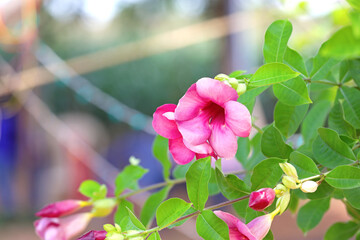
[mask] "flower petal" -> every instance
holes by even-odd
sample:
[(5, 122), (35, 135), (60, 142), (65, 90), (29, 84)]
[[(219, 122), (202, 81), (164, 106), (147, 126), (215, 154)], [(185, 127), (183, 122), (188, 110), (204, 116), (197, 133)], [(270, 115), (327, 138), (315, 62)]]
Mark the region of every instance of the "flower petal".
[(251, 129), (251, 117), (250, 113), (246, 107), (242, 104), (238, 102), (234, 101), (229, 101), (225, 103), (225, 121), (227, 126), (233, 131), (236, 136), (243, 137), (248, 137), (250, 133)]
[(79, 213), (67, 217), (61, 218), (60, 219), (60, 228), (64, 233), (66, 237), (66, 239), (70, 239), (84, 232), (89, 223), (92, 218), (92, 214), (90, 213)]
[(197, 116), (199, 112), (200, 108), (201, 108), (206, 105), (207, 102), (199, 96), (196, 90), (196, 84), (193, 84), (187, 91), (183, 97), (179, 100), (177, 107), (175, 110), (175, 119), (179, 121), (185, 121), (193, 118)]
[(270, 214), (268, 214), (256, 218), (249, 223), (247, 225), (253, 235), (259, 240), (261, 240), (266, 236), (270, 229), (273, 218), (272, 217)]
[(193, 152), (184, 145), (183, 140), (182, 138), (179, 138), (175, 139), (169, 139), (169, 150), (173, 157), (175, 162), (182, 165), (186, 164), (190, 162), (194, 159), (195, 153)]
[(185, 121), (177, 121), (178, 128), (185, 141), (192, 145), (197, 145), (205, 143), (209, 138), (211, 134), (211, 130), (209, 124), (209, 115), (205, 112), (200, 112), (198, 116), (197, 116), (192, 119)]
[(193, 145), (189, 143), (184, 139), (183, 138), (183, 142), (186, 147), (192, 151), (197, 154), (203, 154), (207, 156), (211, 156), (215, 153), (214, 152), (212, 148), (208, 142), (203, 143), (198, 145)]
[(222, 82), (209, 78), (202, 78), (196, 82), (196, 90), (199, 96), (209, 101), (211, 101), (223, 107), (225, 103), (231, 100), (236, 101), (238, 97), (236, 90)]
[(209, 140), (210, 144), (213, 148), (215, 152), (219, 157), (228, 159), (234, 157), (236, 153), (238, 145), (237, 144), (237, 139), (231, 129), (224, 124), (222, 119), (221, 121), (221, 117), (217, 117), (212, 120), (212, 133)]
[(160, 135), (166, 138), (172, 139), (181, 137), (181, 135), (174, 120), (171, 120), (172, 113), (173, 113), (177, 105), (173, 104), (166, 104), (157, 108), (154, 114), (153, 115), (153, 119), (152, 124), (155, 131)]

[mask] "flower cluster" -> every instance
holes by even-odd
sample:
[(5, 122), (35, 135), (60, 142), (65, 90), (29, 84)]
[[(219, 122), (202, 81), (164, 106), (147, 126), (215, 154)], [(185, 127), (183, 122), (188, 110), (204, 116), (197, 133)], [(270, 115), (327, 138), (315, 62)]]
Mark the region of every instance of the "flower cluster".
[(153, 127), (158, 134), (169, 139), (169, 149), (176, 163), (181, 164), (188, 164), (194, 157), (199, 158), (210, 156), (216, 158), (233, 158), (237, 150), (237, 137), (248, 137), (251, 129), (251, 117), (247, 108), (237, 101), (238, 95), (237, 91), (233, 88), (225, 83), (214, 79), (206, 78), (202, 78), (190, 87), (185, 94), (179, 101), (177, 105), (173, 104), (166, 104), (158, 107), (153, 116)]

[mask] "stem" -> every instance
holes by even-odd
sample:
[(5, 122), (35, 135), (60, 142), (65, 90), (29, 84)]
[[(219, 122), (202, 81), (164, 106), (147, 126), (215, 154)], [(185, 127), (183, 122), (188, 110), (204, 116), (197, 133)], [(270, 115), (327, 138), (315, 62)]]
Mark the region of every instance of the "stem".
[[(213, 210), (219, 208), (221, 208), (246, 199), (250, 197), (250, 195), (247, 195), (233, 200), (231, 200), (217, 204), (211, 206), (206, 208), (203, 209), (205, 210)], [(168, 227), (170, 225), (162, 227), (161, 229), (159, 226), (152, 228), (148, 230), (143, 231), (143, 232), (131, 235), (128, 235), (127, 238), (132, 237), (140, 236), (155, 232), (156, 231), (160, 231), (163, 229)], [(198, 210), (198, 211), (192, 213), (188, 215), (182, 217), (176, 220), (170, 224), (171, 225), (198, 215), (202, 212)]]
[(263, 131), (260, 127), (253, 123), (252, 125), (258, 132), (262, 134), (263, 132)]
[(353, 150), (354, 150), (360, 147), (360, 144), (355, 145), (352, 149)]
[(309, 82), (314, 83), (324, 84), (329, 85), (341, 87), (342, 85), (341, 83), (337, 83), (326, 81), (321, 80), (313, 81), (310, 80)]
[(186, 179), (184, 178), (180, 178), (182, 179), (168, 180), (164, 182), (159, 183), (151, 185), (147, 187), (136, 190), (129, 193), (120, 195), (118, 198), (119, 199), (124, 199), (131, 196), (141, 193), (166, 186), (171, 186), (182, 183), (186, 182)]

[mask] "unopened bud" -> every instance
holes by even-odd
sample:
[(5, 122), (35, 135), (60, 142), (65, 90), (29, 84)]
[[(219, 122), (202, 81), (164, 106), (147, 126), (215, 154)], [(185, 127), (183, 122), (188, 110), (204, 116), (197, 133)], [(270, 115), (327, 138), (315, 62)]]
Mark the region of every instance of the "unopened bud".
[(278, 199), (276, 203), (276, 208), (280, 208), (279, 214), (282, 214), (286, 209), (290, 201), (290, 194), (288, 190), (287, 192), (286, 192), (279, 198)]
[(113, 210), (116, 205), (116, 201), (115, 199), (108, 198), (104, 199), (96, 200), (93, 204), (93, 208), (92, 213), (94, 217), (104, 217), (110, 214)]
[(107, 232), (105, 231), (92, 231), (94, 230), (90, 231), (79, 238), (76, 240), (105, 240), (106, 238), (106, 236)]
[(126, 232), (126, 235), (127, 239), (136, 240), (143, 240), (144, 238), (145, 237), (137, 236), (132, 237), (132, 236), (138, 234), (136, 233), (140, 233), (140, 231), (132, 230), (130, 230)]
[(283, 171), (287, 176), (290, 176), (293, 177), (296, 181), (298, 178), (297, 172), (295, 168), (292, 164), (288, 163), (279, 163), (280, 166)]
[(90, 203), (85, 201), (75, 200), (64, 200), (62, 201), (56, 202), (48, 205), (36, 213), (36, 216), (41, 217), (47, 217), (51, 218), (60, 217), (71, 214), (84, 207), (92, 204)]
[(295, 181), (294, 177), (288, 176), (284, 176), (282, 179), (282, 183), (288, 188), (292, 189), (296, 189), (298, 188), (297, 186), (296, 179)]
[(229, 79), (229, 76), (225, 74), (221, 73), (222, 74), (218, 74), (217, 77), (216, 75), (214, 79), (217, 80), (221, 81), (225, 81)]
[(316, 191), (318, 187), (318, 184), (316, 182), (312, 181), (306, 181), (302, 183), (300, 187), (301, 191), (303, 191), (305, 193), (312, 193)]
[(246, 92), (247, 88), (246, 84), (245, 83), (242, 83), (238, 84), (238, 85), (236, 89), (237, 92), (239, 96)]
[(257, 191), (255, 191), (250, 194), (249, 203), (249, 207), (257, 211), (262, 211), (266, 208), (270, 206), (274, 200), (275, 196), (275, 192), (273, 189), (269, 188), (264, 188)]
[(105, 224), (104, 226), (103, 224), (103, 229), (107, 232), (112, 232), (116, 231), (115, 225), (114, 227), (112, 224)]
[(121, 233), (115, 232), (111, 232), (106, 235), (106, 240), (123, 240), (124, 238), (124, 237)]

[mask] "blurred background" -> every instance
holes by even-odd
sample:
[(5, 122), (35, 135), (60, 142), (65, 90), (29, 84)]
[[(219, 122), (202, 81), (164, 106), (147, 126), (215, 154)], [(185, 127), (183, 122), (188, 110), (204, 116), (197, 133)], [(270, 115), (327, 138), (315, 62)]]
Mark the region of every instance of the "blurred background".
[[(82, 198), (77, 189), (82, 180), (94, 179), (111, 187), (118, 172), (127, 164), (130, 156), (141, 159), (141, 166), (151, 169), (140, 182), (143, 187), (161, 181), (161, 167), (152, 156), (151, 147), (155, 134), (151, 126), (152, 114), (158, 106), (167, 103), (176, 103), (191, 84), (202, 77), (213, 77), (219, 73), (229, 73), (235, 70), (246, 70), (252, 73), (263, 62), (262, 47), (265, 30), (275, 20), (288, 18), (294, 25), (290, 46), (308, 58), (316, 54), (318, 48), (335, 30), (349, 21), (346, 14), (347, 2), (339, 0), (149, 0), (0, 0), (0, 117), (1, 121), (0, 154), (0, 230), (2, 239), (37, 239), (32, 224), (35, 212), (48, 203), (69, 198)], [(305, 237), (296, 226), (296, 218), (289, 213), (275, 219), (273, 230), (275, 239), (321, 239), (327, 228), (334, 222), (348, 219), (345, 210), (336, 201), (331, 203), (331, 211), (324, 216), (322, 223)], [(259, 126), (272, 122), (272, 113), (275, 102), (272, 92), (268, 90), (259, 97), (253, 114)], [(164, 239), (198, 239), (193, 220), (181, 227), (161, 233)], [(109, 218), (95, 221), (88, 228), (100, 230), (103, 223), (113, 221)], [(171, 191), (171, 195), (185, 196), (184, 188), (178, 187)], [(144, 195), (133, 199), (139, 206), (143, 203)]]

